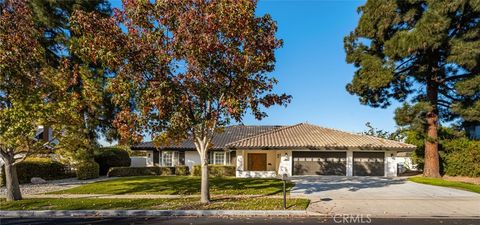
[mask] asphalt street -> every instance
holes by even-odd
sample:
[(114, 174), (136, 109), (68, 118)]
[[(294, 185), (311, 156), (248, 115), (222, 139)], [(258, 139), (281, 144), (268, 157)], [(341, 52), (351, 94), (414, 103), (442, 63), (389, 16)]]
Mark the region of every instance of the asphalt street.
[(327, 225), (350, 224), (394, 225), (403, 225), (407, 224), (418, 225), (431, 225), (435, 224), (450, 225), (476, 225), (480, 224), (480, 219), (429, 218), (383, 218), (353, 217), (349, 218), (335, 217), (324, 218), (320, 217), (303, 217), (305, 218), (293, 217), (290, 218), (286, 217), (157, 217), (153, 218), (141, 217), (136, 217), (120, 218), (116, 217), (114, 218), (4, 218), (0, 219), (0, 225), (34, 225), (57, 224), (61, 224), (96, 225), (100, 224), (117, 225), (123, 225), (146, 224), (153, 225), (157, 224), (180, 225), (223, 225), (246, 224), (264, 225), (309, 224), (323, 224)]

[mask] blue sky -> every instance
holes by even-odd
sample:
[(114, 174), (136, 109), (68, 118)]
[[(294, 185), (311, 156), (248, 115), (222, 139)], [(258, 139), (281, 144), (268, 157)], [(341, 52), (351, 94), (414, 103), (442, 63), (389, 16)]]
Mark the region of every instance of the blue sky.
[(365, 1), (270, 1), (260, 1), (257, 11), (259, 15), (269, 13), (278, 23), (279, 28), (277, 36), (284, 40), (284, 47), (278, 50), (276, 69), (273, 74), (279, 81), (278, 90), (293, 95), (293, 101), (287, 108), (275, 107), (267, 110), (269, 117), (261, 121), (256, 121), (251, 115), (245, 119), (244, 124), (293, 124), (306, 121), (315, 124), (355, 132), (366, 130), (365, 123), (370, 121), (374, 127), (392, 131), (395, 127), (393, 115), (396, 104), (386, 109), (374, 108), (360, 104), (357, 97), (349, 94), (345, 89), (345, 85), (352, 79), (355, 68), (346, 63), (343, 45), (343, 38), (356, 27), (359, 17), (357, 7), (362, 5)]
[[(293, 95), (293, 101), (286, 108), (277, 106), (267, 109), (269, 117), (258, 121), (248, 114), (242, 123), (249, 125), (260, 124), (270, 124), (287, 125), (305, 122), (352, 132), (360, 132), (366, 130), (365, 123), (370, 121), (374, 127), (391, 131), (395, 130), (394, 110), (399, 103), (395, 103), (387, 109), (374, 108), (360, 104), (357, 97), (351, 95), (346, 91), (345, 86), (352, 79), (355, 68), (346, 63), (343, 45), (343, 38), (356, 27), (359, 17), (357, 7), (362, 5), (365, 1), (311, 1), (260, 0), (257, 10), (258, 15), (269, 13), (278, 23), (277, 37), (283, 39), (284, 43), (283, 47), (276, 52), (277, 59), (276, 68), (272, 75), (280, 81), (276, 91)], [(112, 0), (112, 6), (119, 7), (118, 2)]]

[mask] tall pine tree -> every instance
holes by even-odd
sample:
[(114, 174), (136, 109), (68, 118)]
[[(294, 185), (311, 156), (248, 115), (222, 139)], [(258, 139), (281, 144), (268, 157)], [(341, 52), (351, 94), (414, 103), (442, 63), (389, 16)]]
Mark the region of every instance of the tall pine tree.
[(89, 62), (85, 62), (78, 55), (77, 49), (78, 43), (83, 38), (81, 34), (77, 34), (72, 31), (70, 18), (76, 11), (89, 12), (93, 12), (103, 17), (110, 17), (112, 14), (110, 3), (106, 0), (31, 0), (29, 4), (34, 14), (34, 18), (39, 25), (44, 28), (44, 34), (42, 40), (42, 44), (47, 50), (48, 62), (55, 67), (60, 67), (65, 65), (59, 65), (66, 59), (69, 63), (71, 74), (65, 74), (72, 77), (72, 81), (68, 90), (75, 95), (78, 104), (77, 113), (84, 118), (82, 122), (76, 126), (68, 126), (63, 128), (60, 137), (61, 140), (59, 148), (63, 150), (64, 155), (69, 155), (80, 160), (92, 158), (93, 149), (97, 144), (97, 139), (102, 135), (106, 136), (109, 140), (116, 139), (115, 131), (111, 126), (116, 110), (111, 101), (111, 95), (107, 94), (106, 87), (111, 77), (110, 72), (98, 64), (93, 64)]
[(465, 123), (480, 122), (480, 0), (429, 0), (423, 1), (369, 0), (357, 10), (362, 14), (358, 26), (344, 39), (347, 56), (347, 62), (353, 64), (357, 69), (352, 80), (347, 86), (348, 92), (358, 96), (362, 104), (374, 107), (388, 107), (393, 99), (405, 103), (396, 113), (397, 123), (423, 129), (425, 136), (425, 156), (424, 177), (439, 177), (438, 130), (440, 121), (450, 121), (458, 119)]

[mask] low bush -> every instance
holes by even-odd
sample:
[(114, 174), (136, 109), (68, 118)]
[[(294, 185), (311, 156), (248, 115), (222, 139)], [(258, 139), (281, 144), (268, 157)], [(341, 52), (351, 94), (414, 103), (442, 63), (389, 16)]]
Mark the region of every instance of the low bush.
[(101, 148), (95, 151), (94, 157), (95, 163), (96, 161), (99, 165), (99, 174), (102, 175), (107, 175), (108, 172), (111, 167), (129, 167), (131, 163), (131, 160), (129, 155), (127, 151), (123, 149), (119, 148), (115, 148), (109, 147), (111, 148)]
[(99, 164), (93, 161), (87, 161), (79, 163), (76, 167), (76, 171), (77, 177), (79, 180), (84, 180), (91, 179), (99, 177)]
[[(216, 165), (213, 164), (209, 165), (209, 176), (215, 177), (234, 176), (236, 175), (236, 170), (235, 166), (223, 165)], [(201, 176), (201, 165), (194, 165), (191, 173), (194, 176)]]
[(174, 175), (175, 173), (175, 167), (112, 167), (108, 172), (107, 176), (112, 177), (119, 177), (138, 176), (159, 175)]
[(476, 177), (480, 177), (480, 141), (469, 140), (465, 138), (461, 138), (445, 142), (443, 145), (445, 151), (444, 155), (445, 165), (445, 174), (452, 176), (461, 176)]
[(175, 175), (178, 175), (185, 176), (189, 174), (189, 167), (184, 165), (179, 165), (175, 166)]
[[(74, 177), (75, 175), (69, 171), (66, 165), (48, 158), (27, 158), (25, 161), (21, 162), (16, 165), (17, 173), (20, 184), (30, 183), (31, 178), (35, 177), (39, 177), (46, 180), (53, 180)], [(2, 165), (2, 171), (0, 179), (0, 185), (3, 186), (5, 185), (5, 169)]]
[(164, 175), (162, 176), (169, 175), (175, 175), (175, 167), (157, 167), (160, 168), (160, 174), (158, 175)]

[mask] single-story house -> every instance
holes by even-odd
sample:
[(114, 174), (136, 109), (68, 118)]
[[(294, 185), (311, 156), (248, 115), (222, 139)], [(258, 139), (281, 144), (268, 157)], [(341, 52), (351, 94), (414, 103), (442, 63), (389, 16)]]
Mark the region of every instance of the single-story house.
[[(281, 174), (286, 174), (290, 176), (301, 175), (328, 175), (351, 176), (397, 176), (397, 163), (395, 159), (398, 152), (406, 152), (413, 151), (416, 146), (396, 141), (365, 135), (351, 133), (304, 123), (290, 126), (251, 126), (239, 125), (225, 127), (224, 131), (214, 136), (209, 155), (209, 164), (236, 165), (236, 177), (275, 177)], [(147, 151), (147, 166), (165, 166), (186, 165), (191, 167), (200, 163), (200, 158), (191, 139), (180, 143), (167, 146), (155, 147), (151, 141), (132, 146), (132, 150)]]

